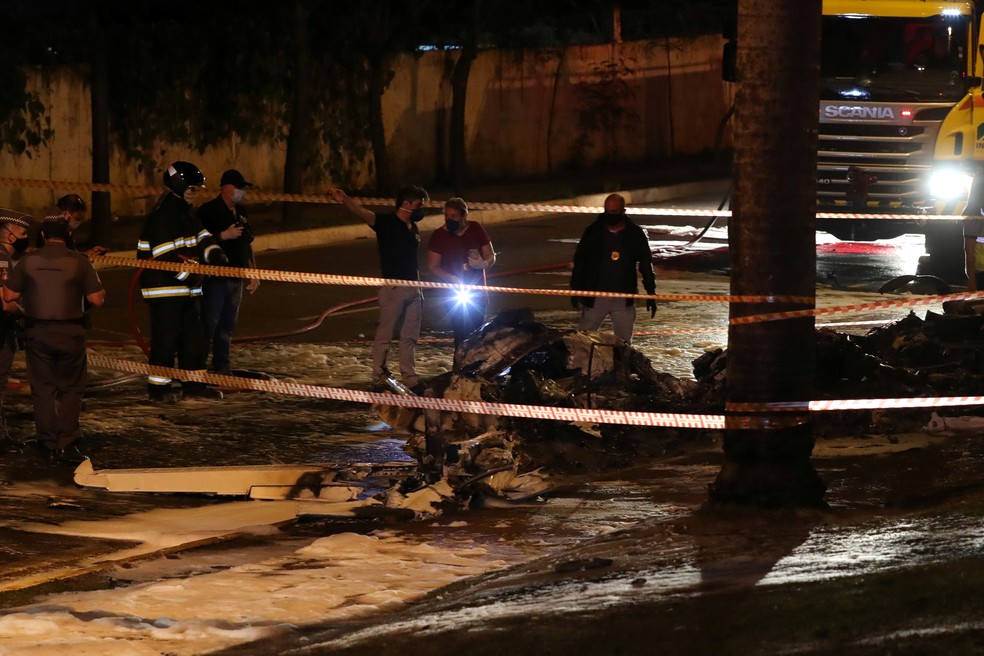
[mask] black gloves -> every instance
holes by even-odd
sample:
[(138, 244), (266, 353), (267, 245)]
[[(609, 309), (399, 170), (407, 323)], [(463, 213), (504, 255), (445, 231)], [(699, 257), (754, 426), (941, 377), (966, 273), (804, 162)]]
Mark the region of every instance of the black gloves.
[(657, 310), (657, 306), (656, 301), (652, 299), (648, 299), (646, 302), (646, 308), (649, 310), (651, 318), (654, 318)]
[(229, 260), (225, 252), (221, 248), (215, 247), (210, 249), (206, 253), (206, 263), (211, 265), (224, 266), (229, 264)]

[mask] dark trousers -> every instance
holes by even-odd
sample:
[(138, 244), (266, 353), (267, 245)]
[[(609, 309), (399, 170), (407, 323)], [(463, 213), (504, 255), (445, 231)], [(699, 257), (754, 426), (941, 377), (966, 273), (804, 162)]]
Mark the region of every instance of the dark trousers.
[(38, 440), (51, 450), (65, 448), (80, 437), (79, 417), (87, 373), (85, 329), (79, 324), (40, 322), (27, 329), (25, 347), (28, 379), (30, 384)]
[[(207, 339), (200, 309), (200, 299), (196, 297), (182, 297), (169, 299), (159, 299), (148, 302), (151, 321), (151, 346), (148, 360), (151, 365), (174, 367), (176, 358), (180, 369), (196, 371), (204, 371), (206, 367), (207, 353)], [(158, 389), (170, 387), (170, 378), (150, 376), (148, 382), (152, 394)], [(199, 386), (203, 384), (185, 382), (184, 387)]]
[(459, 303), (454, 296), (447, 297), (444, 301), (447, 314), (453, 330), (455, 348), (475, 330), (483, 324), (488, 303), (488, 295), (475, 293), (466, 303)]
[(0, 345), (0, 438), (9, 438), (9, 434), (7, 430), (5, 408), (6, 393), (9, 377), (13, 362), (16, 349), (12, 336), (10, 339), (1, 338)]
[(236, 324), (243, 294), (243, 280), (236, 278), (208, 278), (203, 285), (204, 298), (203, 303), (204, 316), (206, 324), (206, 331), (211, 343), (212, 361), (212, 370), (227, 374), (231, 372), (230, 352), (232, 337)]

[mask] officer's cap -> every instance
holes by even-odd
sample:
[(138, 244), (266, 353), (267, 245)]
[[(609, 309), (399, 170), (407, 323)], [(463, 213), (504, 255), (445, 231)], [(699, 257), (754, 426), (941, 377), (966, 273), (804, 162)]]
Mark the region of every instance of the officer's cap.
[(0, 208), (0, 224), (14, 224), (28, 230), (32, 227), (33, 217), (27, 214), (4, 208)]

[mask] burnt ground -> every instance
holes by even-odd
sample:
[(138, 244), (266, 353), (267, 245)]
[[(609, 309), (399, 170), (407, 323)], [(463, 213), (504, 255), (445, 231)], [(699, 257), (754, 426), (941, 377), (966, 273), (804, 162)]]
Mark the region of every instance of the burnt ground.
[(654, 518), (526, 564), (472, 579), (441, 590), (400, 612), (361, 623), (306, 628), (287, 639), (235, 648), (226, 653), (364, 654), (369, 653), (480, 654), (971, 654), (984, 650), (984, 596), (979, 593), (984, 580), (984, 443), (979, 432), (919, 433), (818, 439), (813, 462), (828, 487), (826, 510), (764, 510), (703, 505), (707, 487), (720, 464), (720, 448), (713, 439), (620, 475), (658, 487), (660, 495), (685, 510), (679, 516)]

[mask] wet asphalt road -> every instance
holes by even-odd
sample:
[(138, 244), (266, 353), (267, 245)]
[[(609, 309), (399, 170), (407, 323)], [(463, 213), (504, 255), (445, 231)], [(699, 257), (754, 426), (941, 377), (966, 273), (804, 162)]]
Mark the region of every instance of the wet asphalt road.
[[(83, 419), (88, 435), (86, 447), (100, 467), (146, 467), (297, 462), (347, 459), (360, 461), (401, 458), (399, 435), (376, 430), (374, 416), (364, 407), (307, 399), (230, 396), (228, 404), (188, 403), (171, 412), (143, 403), (143, 383), (133, 381), (91, 391)], [(112, 541), (68, 539), (22, 532), (9, 525), (25, 519), (55, 523), (80, 512), (88, 518), (107, 517), (155, 507), (184, 507), (214, 502), (197, 497), (108, 494), (76, 488), (71, 482), (71, 469), (43, 464), (28, 447), (21, 453), (9, 453), (0, 460), (0, 478), (11, 493), (0, 495), (0, 530), (6, 556), (0, 583), (119, 547)], [(374, 296), (374, 288), (321, 287), (281, 283), (264, 283), (256, 294), (244, 299), (238, 335), (256, 337), (245, 364), (280, 376), (323, 385), (337, 353), (308, 350), (303, 344), (339, 344), (351, 350), (365, 347), (344, 346), (373, 333), (376, 308), (370, 305), (327, 318), (318, 329), (306, 330), (326, 309), (338, 304)], [(567, 288), (567, 272), (531, 273), (522, 270), (568, 262), (580, 234), (593, 216), (557, 215), (490, 226), (489, 231), (498, 252), (497, 272), (517, 270), (516, 274), (494, 280), (496, 285)], [(818, 282), (820, 287), (868, 293), (900, 274), (913, 273), (921, 248), (921, 238), (903, 238), (878, 247), (829, 245), (823, 237), (818, 252)], [(712, 230), (697, 249), (679, 249), (696, 231), (667, 233), (663, 226), (682, 226), (685, 222), (646, 218), (639, 222), (649, 227), (656, 250), (668, 255), (657, 262), (659, 280), (685, 290), (692, 276), (725, 292), (727, 268), (726, 234)], [(375, 245), (368, 230), (365, 240), (258, 255), (261, 268), (375, 276), (378, 270)], [(101, 273), (108, 290), (108, 304), (96, 313), (90, 339), (99, 342), (130, 339), (129, 270), (108, 270)], [(573, 326), (575, 316), (564, 297), (504, 295), (494, 297), (489, 311), (526, 306)], [(11, 394), (13, 435), (22, 442), (31, 438), (30, 405), (25, 395)], [(437, 307), (430, 304), (425, 312), (424, 335), (439, 338), (447, 335)], [(356, 358), (346, 382), (359, 386), (368, 381), (364, 349)], [(665, 307), (654, 322), (640, 321), (640, 328), (681, 325)], [(674, 206), (714, 208), (719, 198), (697, 198)], [(426, 356), (436, 363), (449, 345), (438, 343), (424, 348)], [(145, 309), (139, 300), (133, 305), (137, 322), (146, 331)], [(118, 346), (118, 354), (135, 358), (134, 346)], [(93, 371), (95, 382), (111, 380), (113, 373)], [(262, 336), (287, 332), (299, 334), (274, 340)]]

